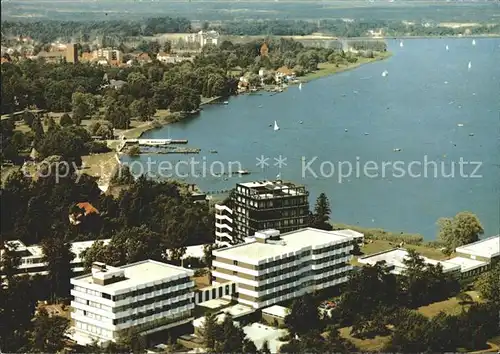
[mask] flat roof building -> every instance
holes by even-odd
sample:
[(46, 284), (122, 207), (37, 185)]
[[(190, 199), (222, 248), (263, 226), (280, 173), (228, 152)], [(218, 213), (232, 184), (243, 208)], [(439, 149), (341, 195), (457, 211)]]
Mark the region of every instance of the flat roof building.
[(305, 228), (283, 234), (276, 230), (266, 230), (255, 233), (254, 240), (246, 243), (213, 251), (214, 258), (212, 275), (214, 283), (219, 284), (231, 281), (237, 284), (237, 299), (240, 303), (257, 308), (267, 307), (284, 301), (298, 297), (305, 293), (330, 287), (346, 282), (353, 267), (349, 263), (353, 246), (353, 238), (333, 232), (309, 228)]
[(457, 247), (455, 251), (458, 256), (461, 256), (475, 260), (479, 260), (489, 262), (496, 262), (500, 257), (500, 235), (494, 236), (479, 240), (473, 243), (468, 244), (460, 247)]
[[(22, 241), (18, 240), (6, 241), (6, 246), (15, 251), (20, 257), (20, 262), (18, 268), (19, 274), (46, 274), (47, 263), (42, 261), (43, 255), (42, 247), (39, 245), (26, 246)], [(73, 268), (73, 272), (77, 274), (84, 272), (82, 255), (84, 251), (92, 246), (94, 242), (101, 241), (105, 244), (109, 243), (111, 239), (106, 239), (102, 240), (96, 240), (75, 242), (71, 243), (71, 251), (75, 254), (75, 258), (71, 262)], [(2, 251), (0, 249), (0, 256)]]
[(124, 331), (133, 328), (143, 334), (147, 334), (188, 323), (193, 320), (194, 298), (194, 283), (190, 278), (195, 274), (191, 270), (151, 260), (147, 260), (120, 267), (111, 267), (99, 262), (93, 264), (92, 273), (71, 279), (73, 300), (71, 304), (74, 310), (71, 315), (74, 325), (73, 339), (79, 344), (85, 345), (95, 339), (100, 343), (117, 340)]
[(231, 208), (224, 206), (216, 206), (216, 242), (228, 242), (235, 244), (243, 241), (246, 236), (253, 236), (258, 230), (275, 229), (285, 233), (303, 228), (308, 225), (309, 205), (308, 198), (309, 194), (304, 186), (278, 180), (273, 181), (261, 181), (238, 183), (231, 198)]

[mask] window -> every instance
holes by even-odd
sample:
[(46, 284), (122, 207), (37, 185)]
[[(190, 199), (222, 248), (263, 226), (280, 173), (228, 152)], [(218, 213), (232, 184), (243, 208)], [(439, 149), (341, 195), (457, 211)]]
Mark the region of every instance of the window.
[(110, 294), (102, 293), (102, 297), (106, 299), (111, 299), (111, 295)]
[(238, 275), (238, 272), (237, 271), (233, 271), (233, 275)]
[(234, 260), (233, 263), (233, 264), (237, 266), (238, 265), (238, 261)]

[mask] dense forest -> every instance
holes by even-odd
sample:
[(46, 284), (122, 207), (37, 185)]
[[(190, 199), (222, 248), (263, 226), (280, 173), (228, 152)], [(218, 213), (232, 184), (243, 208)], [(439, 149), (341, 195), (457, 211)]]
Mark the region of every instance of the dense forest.
[[(466, 28), (456, 28), (444, 27), (433, 24), (429, 25), (418, 22), (412, 25), (406, 24), (401, 21), (387, 20), (360, 20), (346, 21), (338, 19), (311, 21), (299, 20), (252, 20), (219, 22), (205, 27), (218, 30), (223, 34), (232, 35), (270, 35), (283, 36), (287, 35), (302, 36), (320, 32), (342, 37), (366, 37), (368, 31), (382, 29), (384, 34), (391, 36), (451, 36), (464, 34)], [(159, 17), (141, 20), (122, 20), (82, 22), (70, 21), (2, 22), (2, 31), (3, 35), (28, 36), (39, 42), (46, 43), (59, 39), (65, 41), (87, 42), (103, 36), (123, 39), (129, 37), (151, 36), (162, 33), (174, 33), (191, 32), (191, 22), (184, 18)], [(500, 24), (494, 25), (482, 25), (469, 28), (471, 34), (500, 34)]]

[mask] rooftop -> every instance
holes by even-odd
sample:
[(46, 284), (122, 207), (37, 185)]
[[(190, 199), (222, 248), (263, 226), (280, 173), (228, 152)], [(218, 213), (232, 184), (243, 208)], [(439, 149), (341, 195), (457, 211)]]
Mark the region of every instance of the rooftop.
[(242, 328), (248, 338), (253, 341), (257, 349), (261, 350), (265, 341), (269, 342), (268, 343), (270, 352), (275, 353), (279, 352), (279, 348), (285, 343), (279, 341), (279, 338), (285, 336), (289, 332), (285, 329), (278, 329), (258, 323), (253, 323)]
[(461, 272), (467, 272), (483, 266), (485, 266), (489, 263), (482, 261), (474, 260), (469, 258), (459, 257), (455, 257), (453, 258), (446, 261), (446, 262), (455, 264), (460, 265), (461, 269)]
[(193, 271), (183, 268), (160, 262), (151, 260), (144, 260), (146, 261), (137, 262), (117, 268), (124, 271), (125, 280), (105, 285), (95, 284), (92, 280), (92, 274), (88, 274), (70, 279), (72, 283), (91, 289), (105, 291), (107, 293), (113, 293), (146, 284), (164, 280), (168, 278), (178, 278), (190, 276), (193, 276)]
[(273, 306), (266, 308), (262, 309), (262, 313), (264, 314), (268, 314), (276, 317), (283, 318), (284, 318), (289, 314), (290, 310), (286, 307), (285, 307), (278, 305), (273, 305)]
[(487, 258), (491, 258), (496, 257), (500, 255), (500, 234), (495, 236), (489, 237), (470, 244), (469, 244), (456, 248), (456, 252), (468, 254), (470, 255), (483, 257)]
[(214, 256), (219, 256), (222, 258), (232, 259), (251, 264), (257, 264), (264, 261), (268, 258), (280, 256), (299, 251), (304, 248), (309, 247), (321, 246), (329, 244), (337, 244), (353, 239), (333, 231), (327, 231), (311, 228), (305, 228), (299, 230), (293, 231), (280, 235), (280, 241), (269, 241), (270, 243), (260, 243), (255, 241), (237, 245), (213, 251)]
[[(43, 252), (42, 247), (38, 245), (26, 246), (22, 241), (18, 240), (8, 241), (8, 244), (16, 247), (16, 251), (20, 253), (22, 258), (38, 258), (43, 256)], [(75, 258), (72, 262), (76, 262), (80, 261), (80, 256), (83, 251), (91, 247), (95, 241), (102, 241), (107, 245), (111, 239), (104, 239), (102, 240), (97, 240), (74, 242), (71, 245), (71, 251), (75, 254)]]
[[(407, 267), (405, 265), (403, 262), (408, 256), (408, 250), (401, 248), (396, 248), (389, 250), (358, 258), (358, 262), (365, 264), (374, 265), (379, 262), (384, 262), (388, 265), (391, 265), (397, 267), (393, 272), (398, 274)], [(440, 261), (421, 256), (424, 260), (426, 264), (430, 264), (435, 265), (440, 264), (443, 268), (443, 272), (447, 272), (461, 269), (460, 265), (448, 262), (449, 261)]]
[(302, 195), (306, 196), (308, 194), (303, 185), (293, 184), (295, 183), (286, 182), (279, 180), (274, 181), (256, 181), (250, 182), (238, 183), (238, 186), (242, 186), (250, 189), (261, 198), (268, 198), (291, 195), (289, 196), (298, 195)]

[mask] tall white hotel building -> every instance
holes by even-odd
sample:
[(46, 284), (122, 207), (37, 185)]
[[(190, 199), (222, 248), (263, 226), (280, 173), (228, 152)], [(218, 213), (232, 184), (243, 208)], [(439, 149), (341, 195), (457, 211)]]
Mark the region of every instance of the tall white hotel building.
[(347, 281), (350, 273), (353, 268), (349, 263), (352, 257), (353, 243), (363, 236), (350, 230), (330, 231), (325, 231), (312, 228), (305, 228), (280, 235), (278, 230), (268, 230), (256, 232), (253, 238), (247, 238), (246, 243), (213, 251), (214, 258), (212, 275), (214, 284), (221, 284), (231, 281), (237, 284), (237, 295), (238, 302), (258, 309), (298, 297), (305, 293), (336, 286)]
[(116, 268), (97, 262), (93, 264), (92, 273), (71, 279), (72, 288), (71, 294), (74, 298), (71, 304), (74, 310), (71, 315), (74, 322), (74, 331), (73, 338), (80, 344), (86, 344), (95, 339), (100, 343), (117, 340), (123, 332), (133, 327), (143, 334), (147, 334), (188, 323), (193, 320), (194, 298), (194, 282), (192, 281), (193, 271), (151, 260), (147, 260)]

